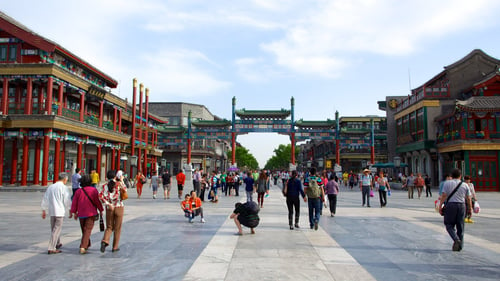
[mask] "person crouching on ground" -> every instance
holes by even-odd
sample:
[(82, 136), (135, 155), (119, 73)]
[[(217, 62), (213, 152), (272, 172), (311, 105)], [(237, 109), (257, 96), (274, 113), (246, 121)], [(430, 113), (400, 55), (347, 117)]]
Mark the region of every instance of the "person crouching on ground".
[(192, 211), (191, 206), (190, 195), (188, 194), (185, 195), (185, 200), (180, 203), (181, 207), (181, 208), (184, 212), (186, 217), (188, 218), (190, 223), (192, 222)]
[(235, 208), (233, 212), (230, 216), (230, 219), (234, 219), (234, 221), (238, 229), (237, 235), (243, 235), (242, 225), (250, 228), (252, 234), (256, 234), (254, 229), (258, 226), (260, 219), (258, 213), (260, 210), (256, 202), (250, 201), (243, 204), (239, 202), (235, 204)]
[(201, 199), (197, 197), (196, 191), (192, 190), (191, 192), (190, 201), (192, 214), (191, 212), (191, 221), (194, 220), (195, 217), (199, 215), (201, 216), (200, 221), (201, 223), (205, 223), (203, 212), (202, 204)]

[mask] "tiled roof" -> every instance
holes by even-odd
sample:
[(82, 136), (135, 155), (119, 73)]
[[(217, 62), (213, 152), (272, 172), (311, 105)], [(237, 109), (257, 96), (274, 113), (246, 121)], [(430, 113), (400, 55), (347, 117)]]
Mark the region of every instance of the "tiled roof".
[(47, 52), (53, 52), (56, 50), (63, 53), (95, 73), (99, 75), (107, 81), (108, 85), (113, 88), (116, 88), (118, 82), (89, 63), (72, 53), (60, 45), (36, 33), (30, 29), (13, 18), (4, 13), (0, 10), (0, 28), (7, 32), (36, 47)]
[(457, 108), (463, 111), (482, 112), (500, 112), (500, 96), (475, 96), (463, 101), (457, 100), (456, 103)]

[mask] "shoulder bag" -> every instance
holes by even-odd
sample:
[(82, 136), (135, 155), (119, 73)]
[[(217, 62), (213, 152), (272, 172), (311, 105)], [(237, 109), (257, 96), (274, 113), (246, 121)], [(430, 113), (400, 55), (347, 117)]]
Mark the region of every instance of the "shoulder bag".
[[(100, 230), (102, 233), (104, 230), (104, 224), (102, 214), (102, 212), (100, 212), (98, 216), (97, 214), (94, 218), (94, 220), (98, 220), (99, 218)], [(82, 186), (82, 190), (85, 194), (89, 200), (96, 209), (98, 209), (98, 208), (94, 202), (91, 199), (87, 193)]]
[(444, 212), (445, 212), (446, 205), (449, 201), (450, 199), (455, 193), (461, 185), (463, 182), (462, 180), (450, 194), (446, 199), (446, 200), (447, 201), (443, 202), (441, 215), (444, 216)]

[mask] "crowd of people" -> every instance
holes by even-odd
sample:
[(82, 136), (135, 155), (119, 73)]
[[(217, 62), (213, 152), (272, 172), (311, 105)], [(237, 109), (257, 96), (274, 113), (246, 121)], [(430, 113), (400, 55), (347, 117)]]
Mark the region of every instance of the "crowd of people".
[[(236, 203), (234, 211), (230, 216), (238, 229), (237, 235), (243, 235), (242, 226), (250, 227), (252, 235), (259, 223), (259, 212), (264, 206), (265, 199), (269, 196), (270, 186), (273, 184), (279, 187), (286, 198), (286, 205), (288, 209), (288, 222), (290, 230), (300, 227), (300, 197), (307, 203), (310, 229), (317, 230), (324, 209), (328, 208), (331, 217), (335, 217), (337, 210), (337, 198), (340, 193), (340, 187), (344, 186), (346, 191), (352, 190), (358, 185), (362, 195), (361, 206), (371, 207), (369, 197), (374, 197), (377, 190), (381, 208), (386, 207), (391, 193), (391, 186), (383, 171), (373, 175), (370, 169), (364, 169), (361, 174), (349, 173), (335, 173), (331, 171), (317, 172), (314, 167), (305, 172), (289, 171), (272, 172), (267, 170), (242, 172), (236, 171), (218, 173), (214, 171), (209, 174), (200, 169), (193, 170), (193, 190), (186, 194), (180, 204), (182, 210), (191, 224), (198, 215), (201, 223), (205, 223), (202, 203), (206, 200), (216, 204), (220, 197), (240, 196), (240, 187), (245, 189), (246, 201)], [(137, 200), (141, 198), (143, 188), (147, 182), (146, 176), (139, 171), (131, 183), (124, 171), (110, 171), (106, 174), (107, 180), (101, 187), (98, 183), (99, 176), (95, 170), (87, 175), (77, 168), (71, 178), (72, 194), (66, 186), (69, 176), (65, 173), (59, 173), (58, 181), (48, 187), (42, 201), (42, 219), (50, 215), (51, 233), (47, 254), (60, 254), (62, 245), (60, 238), (65, 211), (69, 209), (69, 218), (79, 219), (82, 233), (80, 245), (80, 254), (86, 254), (91, 244), (90, 238), (95, 221), (102, 219), (104, 211), (106, 225), (103, 237), (100, 243), (100, 251), (104, 253), (113, 234), (112, 252), (118, 251), (124, 212), (124, 202), (128, 197), (127, 189), (135, 187), (137, 194)], [(465, 176), (462, 182), (459, 170), (455, 169), (451, 174), (446, 176), (440, 185), (437, 210), (443, 214), (446, 228), (454, 242), (452, 249), (457, 252), (463, 248), (463, 238), (464, 222), (472, 223), (473, 207), (478, 204), (474, 188), (469, 176)], [(421, 173), (411, 174), (407, 177), (403, 176), (398, 177), (402, 183), (403, 188), (408, 189), (408, 198), (412, 199), (415, 188), (420, 198), (425, 188), (427, 196), (432, 196), (430, 180), (427, 175), (424, 179)], [(157, 199), (159, 186), (163, 187), (163, 200), (170, 199), (171, 187), (171, 176), (167, 169), (159, 174), (152, 172), (149, 183), (153, 193), (153, 199)], [(182, 197), (186, 181), (185, 171), (181, 170), (175, 175), (178, 199)], [(253, 194), (257, 194), (256, 202)]]

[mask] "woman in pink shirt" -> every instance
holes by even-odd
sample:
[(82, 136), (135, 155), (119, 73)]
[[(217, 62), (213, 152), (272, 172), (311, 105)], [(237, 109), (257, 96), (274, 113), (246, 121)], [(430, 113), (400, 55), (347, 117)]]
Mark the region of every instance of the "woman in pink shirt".
[(86, 174), (80, 178), (80, 184), (81, 188), (77, 189), (73, 199), (70, 214), (70, 218), (73, 216), (75, 220), (79, 217), (82, 234), (80, 249), (80, 254), (86, 254), (88, 249), (91, 245), (90, 238), (94, 224), (95, 218), (98, 214), (97, 209), (102, 213), (103, 207), (99, 199), (98, 192), (96, 188), (91, 185), (92, 181), (90, 175)]

